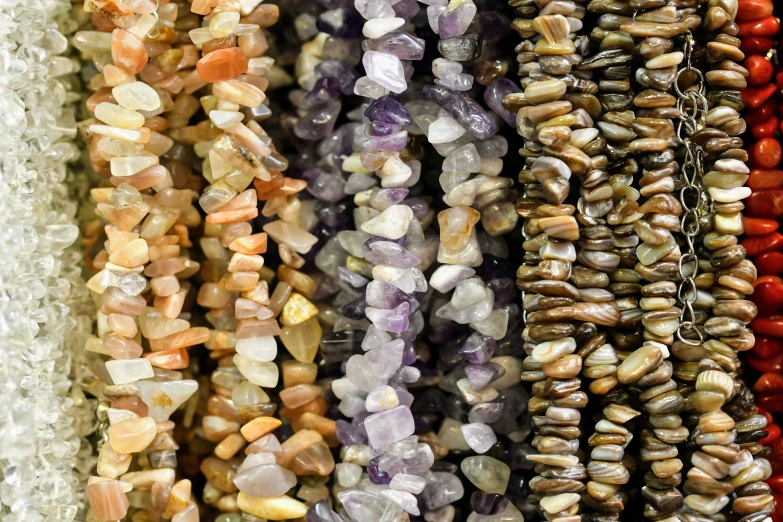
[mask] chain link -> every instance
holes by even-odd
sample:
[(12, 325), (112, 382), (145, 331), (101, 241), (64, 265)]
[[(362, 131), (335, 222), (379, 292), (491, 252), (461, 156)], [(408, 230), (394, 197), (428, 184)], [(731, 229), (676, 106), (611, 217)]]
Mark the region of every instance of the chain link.
[[(686, 34), (685, 57), (685, 67), (678, 71), (674, 85), (678, 96), (677, 105), (680, 115), (680, 119), (677, 129), (677, 137), (685, 150), (685, 157), (681, 167), (681, 177), (684, 184), (680, 191), (680, 201), (683, 211), (679, 230), (684, 235), (687, 251), (682, 254), (678, 264), (680, 280), (677, 296), (683, 307), (677, 332), (678, 339), (685, 344), (697, 346), (703, 343), (705, 334), (697, 327), (694, 305), (697, 299), (698, 291), (695, 279), (698, 274), (699, 260), (696, 251), (696, 239), (700, 231), (699, 217), (705, 206), (705, 193), (702, 184), (704, 150), (690, 138), (706, 125), (705, 119), (708, 108), (707, 100), (704, 94), (705, 88), (704, 75), (697, 69), (692, 68), (693, 35), (690, 31)], [(679, 85), (680, 78), (684, 73), (696, 74), (696, 82), (683, 92)], [(698, 340), (685, 337), (685, 332), (695, 332), (698, 336)]]

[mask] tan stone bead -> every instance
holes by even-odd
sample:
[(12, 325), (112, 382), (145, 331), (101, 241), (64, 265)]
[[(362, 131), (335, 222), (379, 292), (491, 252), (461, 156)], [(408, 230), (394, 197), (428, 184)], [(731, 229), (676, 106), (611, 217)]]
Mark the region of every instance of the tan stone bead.
[(330, 447), (337, 447), (339, 442), (336, 436), (336, 421), (311, 412), (304, 412), (292, 422), (293, 431), (299, 431), (308, 429), (313, 430), (319, 433)]
[(218, 285), (225, 290), (230, 291), (242, 292), (252, 290), (258, 282), (260, 277), (258, 272), (234, 272), (223, 275)]
[(283, 423), (279, 419), (272, 417), (257, 417), (243, 426), (240, 431), (243, 436), (248, 442), (252, 442), (277, 429)]
[(307, 512), (307, 506), (304, 504), (288, 496), (284, 495), (276, 497), (252, 497), (241, 492), (238, 493), (237, 504), (241, 510), (263, 519), (272, 520), (283, 520), (294, 519), (304, 517)]
[(316, 443), (323, 441), (323, 437), (317, 431), (305, 429), (297, 432), (281, 444), (284, 455), (284, 467), (289, 467), (294, 458), (302, 451)]
[(111, 41), (111, 48), (112, 60), (117, 67), (121, 68), (131, 74), (138, 74), (148, 62), (148, 55), (143, 42), (138, 37), (127, 31), (117, 28), (112, 32)]
[(283, 265), (278, 267), (277, 274), (280, 280), (287, 283), (305, 297), (312, 298), (317, 288), (317, 284), (312, 277)]
[(292, 360), (282, 361), (281, 367), (282, 371), (283, 383), (283, 388), (290, 388), (300, 384), (313, 384), (317, 377), (318, 368), (317, 364), (310, 362), (303, 362)]
[(280, 340), (292, 356), (298, 361), (306, 363), (311, 363), (314, 359), (317, 353), (322, 335), (322, 330), (317, 317), (313, 317), (295, 326), (285, 326), (281, 328)]
[(226, 437), (215, 447), (214, 451), (215, 455), (222, 459), (226, 460), (230, 459), (240, 451), (247, 443), (243, 435), (239, 433), (232, 433)]
[(163, 514), (163, 519), (169, 519), (179, 512), (186, 508), (190, 500), (192, 485), (188, 479), (182, 479), (184, 480), (177, 481), (171, 488), (169, 495)]

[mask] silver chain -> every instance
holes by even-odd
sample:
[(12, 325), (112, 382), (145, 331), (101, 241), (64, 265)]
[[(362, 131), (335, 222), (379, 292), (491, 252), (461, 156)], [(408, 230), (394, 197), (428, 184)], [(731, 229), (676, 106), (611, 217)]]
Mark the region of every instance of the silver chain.
[[(691, 67), (691, 58), (693, 47), (693, 37), (690, 31), (686, 34), (686, 66), (678, 71), (674, 85), (678, 95), (677, 106), (680, 113), (680, 121), (677, 127), (677, 137), (685, 149), (685, 158), (681, 166), (681, 175), (684, 185), (680, 191), (680, 202), (683, 212), (679, 229), (685, 237), (687, 251), (681, 255), (678, 265), (680, 280), (677, 296), (683, 307), (677, 332), (678, 339), (687, 345), (698, 346), (704, 342), (704, 335), (700, 329), (696, 327), (696, 318), (693, 305), (697, 299), (697, 287), (695, 279), (698, 274), (699, 261), (695, 246), (696, 238), (700, 232), (699, 215), (704, 206), (703, 200), (706, 193), (702, 187), (704, 149), (692, 140), (692, 135), (704, 127), (708, 105), (704, 92), (705, 88), (704, 77), (700, 70)], [(683, 72), (695, 73), (698, 77), (697, 84), (683, 92), (677, 84)], [(698, 340), (687, 338), (683, 335), (685, 331), (694, 332), (699, 336)]]

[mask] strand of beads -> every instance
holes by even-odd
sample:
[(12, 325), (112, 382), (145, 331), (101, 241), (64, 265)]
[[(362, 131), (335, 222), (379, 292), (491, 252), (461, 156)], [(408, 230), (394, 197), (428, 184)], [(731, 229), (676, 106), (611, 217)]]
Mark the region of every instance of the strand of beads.
[[(628, 482), (636, 467), (633, 458), (624, 451), (633, 439), (632, 425), (625, 425), (641, 413), (627, 405), (630, 398), (628, 391), (618, 385), (622, 376), (617, 365), (619, 358), (613, 344), (607, 341), (609, 334), (619, 325), (633, 324), (633, 312), (623, 317), (620, 313), (633, 309), (627, 304), (621, 307), (610, 284), (613, 279), (625, 277), (621, 270), (629, 270), (636, 262), (634, 247), (639, 243), (633, 232), (633, 209), (623, 197), (633, 192), (629, 188), (632, 178), (623, 175), (628, 167), (622, 160), (621, 143), (612, 143), (618, 136), (611, 132), (623, 128), (615, 123), (607, 127), (606, 120), (624, 123), (629, 115), (622, 111), (630, 105), (632, 97), (622, 91), (629, 90), (630, 54), (618, 51), (628, 44), (620, 35), (607, 35), (603, 29), (595, 28), (592, 37), (601, 43), (599, 52), (576, 65), (573, 74), (573, 89), (580, 93), (576, 99), (592, 119), (603, 118), (596, 129), (591, 126), (571, 130), (569, 141), (590, 157), (591, 166), (583, 180), (577, 207), (577, 218), (581, 226), (579, 246), (571, 280), (580, 291), (582, 302), (575, 303), (575, 318), (583, 322), (580, 334), (585, 340), (577, 355), (582, 358), (583, 374), (594, 378), (588, 390), (600, 397), (605, 407), (594, 415), (595, 433), (587, 440), (592, 452), (586, 468), (591, 480), (587, 484), (587, 495), (582, 496), (584, 504), (602, 517), (619, 517), (626, 507), (628, 491), (619, 488)], [(595, 71), (603, 74), (597, 85), (594, 80)], [(599, 11), (604, 4), (590, 3), (588, 10), (597, 4)], [(592, 92), (602, 92), (600, 99), (593, 96)], [(613, 167), (620, 175), (610, 174)]]
[[(735, 377), (739, 365), (735, 351), (749, 350), (753, 344), (753, 335), (745, 326), (756, 314), (755, 306), (742, 298), (753, 291), (751, 284), (757, 274), (735, 236), (742, 234), (741, 202), (751, 191), (742, 186), (747, 178), (746, 153), (740, 149), (742, 142), (737, 136), (744, 131), (745, 125), (737, 112), (741, 107), (739, 92), (731, 90), (744, 88), (746, 84), (742, 68), (731, 61), (742, 58), (738, 39), (728, 36), (737, 32), (733, 19), (737, 9), (735, 4), (708, 11), (704, 24), (713, 30), (706, 50), (711, 69), (705, 76), (710, 88), (706, 90), (700, 74), (691, 71), (691, 35), (687, 36), (686, 63), (676, 86), (681, 99), (677, 102), (686, 136), (682, 136), (686, 150), (683, 177), (686, 186), (701, 182), (707, 187), (713, 213), (708, 215), (707, 232), (702, 238), (707, 256), (699, 255), (699, 268), (705, 272), (694, 279), (695, 286), (685, 301), (699, 302), (698, 288), (711, 288), (712, 297), (708, 301), (713, 317), (696, 318), (683, 329), (682, 343), (701, 349), (700, 362), (682, 368), (680, 373), (696, 383), (688, 396), (688, 403), (694, 410), (688, 422), (695, 427), (691, 435), (696, 447), (690, 461), (693, 466), (688, 472), (684, 513), (712, 516), (726, 508), (736, 488), (769, 476), (769, 463), (763, 459), (754, 460), (752, 454), (761, 450), (756, 433), (740, 434), (756, 423), (745, 421), (755, 413), (749, 390)], [(752, 495), (759, 490), (750, 486), (739, 491)], [(737, 507), (748, 514), (742, 500), (738, 498)], [(709, 140), (698, 143), (703, 135), (711, 136)], [(697, 221), (693, 229), (698, 233), (701, 225)]]
[[(752, 284), (757, 274), (755, 266), (746, 256), (745, 247), (736, 244), (738, 235), (742, 233), (741, 211), (745, 209), (742, 200), (750, 195), (751, 189), (743, 186), (748, 178), (749, 169), (745, 164), (749, 158), (743, 147), (743, 142), (738, 136), (746, 130), (746, 124), (737, 111), (743, 108), (739, 90), (746, 88), (748, 71), (735, 63), (744, 58), (737, 35), (748, 36), (734, 21), (739, 6), (735, 3), (726, 6), (730, 15), (725, 22), (716, 9), (709, 10), (705, 18), (706, 26), (715, 32), (708, 33), (707, 56), (711, 69), (705, 76), (708, 83), (707, 97), (711, 105), (705, 119), (714, 137), (704, 145), (709, 178), (704, 180), (713, 201), (712, 226), (723, 242), (703, 240), (705, 247), (711, 251), (710, 264), (716, 271), (714, 276), (712, 316), (704, 323), (707, 334), (717, 337), (728, 347), (720, 352), (724, 357), (713, 359), (729, 377), (722, 388), (710, 372), (700, 372), (696, 384), (697, 393), (722, 392), (726, 403), (722, 410), (735, 422), (737, 434), (731, 452), (716, 456), (728, 465), (728, 474), (736, 496), (726, 508), (736, 516), (764, 517), (776, 509), (770, 487), (760, 482), (771, 475), (770, 463), (764, 458), (766, 452), (759, 441), (766, 436), (766, 418), (756, 412), (751, 391), (737, 375), (740, 365), (736, 352), (751, 350), (755, 340), (747, 325), (757, 314), (757, 306), (744, 298), (753, 293)], [(738, 213), (740, 222), (736, 223)]]
[[(574, 216), (575, 206), (564, 204), (569, 192), (571, 174), (585, 177), (592, 167), (592, 159), (581, 149), (592, 139), (570, 142), (572, 132), (592, 126), (592, 119), (582, 102), (577, 79), (569, 74), (587, 48), (587, 40), (574, 34), (581, 29), (585, 8), (571, 1), (547, 5), (537, 14), (531, 5), (513, 25), (525, 40), (517, 48), (524, 94), (507, 96), (503, 105), (517, 113), (517, 129), (526, 141), (520, 152), (528, 160), (519, 178), (525, 185), (524, 197), (517, 202), (517, 212), (526, 220), (523, 228), (525, 261), (517, 272), (517, 286), (525, 292), (526, 327), (523, 336), (528, 357), (524, 361), (523, 379), (534, 383), (529, 407), (536, 435), (532, 442), (539, 453), (528, 456), (538, 474), (529, 484), (535, 493), (528, 500), (539, 507), (538, 517), (565, 522), (579, 518), (581, 482), (588, 474), (578, 455), (581, 419), (580, 409), (586, 402), (578, 374), (582, 365), (582, 355), (572, 353), (584, 347), (597, 330), (594, 324), (582, 322), (593, 314), (581, 312), (581, 290), (569, 282), (577, 256), (573, 241), (580, 239), (579, 224)], [(581, 322), (574, 323), (578, 313)]]
[[(688, 437), (679, 414), (685, 403), (672, 376), (674, 369), (668, 358), (675, 333), (680, 326), (681, 310), (675, 306), (676, 275), (681, 253), (672, 232), (680, 227), (681, 204), (673, 195), (678, 167), (670, 142), (675, 133), (672, 119), (680, 115), (674, 106), (675, 99), (669, 92), (676, 78), (677, 68), (684, 55), (676, 50), (673, 38), (701, 21), (688, 12), (676, 13), (674, 6), (652, 7), (643, 11), (636, 11), (634, 18), (624, 20), (618, 29), (641, 41), (637, 50), (645, 66), (636, 71), (634, 86), (641, 90), (626, 97), (636, 107), (636, 114), (629, 110), (628, 130), (619, 125), (611, 129), (630, 142), (625, 150), (638, 156), (628, 163), (624, 172), (633, 175), (641, 164), (640, 190), (632, 196), (647, 198), (641, 205), (630, 198), (624, 201), (626, 223), (634, 223), (634, 234), (642, 241), (636, 250), (635, 280), (641, 282), (639, 312), (630, 312), (637, 322), (641, 318), (643, 346), (626, 357), (618, 369), (618, 380), (623, 383), (635, 382), (642, 390), (639, 396), (650, 421), (641, 434), (641, 459), (649, 468), (644, 477), (645, 483), (642, 494), (647, 502), (644, 513), (648, 518), (671, 517), (682, 505), (682, 495), (677, 488), (681, 482), (679, 451), (677, 445)], [(694, 259), (690, 252), (681, 262), (687, 267), (692, 266)], [(689, 319), (693, 320), (694, 309), (688, 304)], [(616, 52), (629, 54), (622, 44)], [(610, 23), (611, 14), (605, 14), (603, 19)]]
[[(247, 70), (248, 76), (238, 74), (242, 69), (223, 68), (201, 71), (201, 80), (214, 81), (211, 97), (202, 98), (213, 126), (226, 132), (210, 141), (208, 174), (214, 181), (201, 200), (202, 207), (209, 213), (202, 246), (214, 264), (210, 272), (214, 295), (204, 294), (204, 304), (215, 309), (207, 316), (216, 328), (211, 349), (221, 365), (211, 377), (217, 392), (210, 400), (218, 414), (203, 418), (206, 438), (216, 442), (215, 455), (202, 462), (201, 468), (213, 487), (204, 494), (222, 511), (243, 510), (244, 516), (278, 520), (304, 516), (307, 506), (285, 494), (297, 484), (297, 475), (328, 475), (335, 465), (321, 434), (312, 427), (329, 434), (329, 422), (318, 422), (324, 410), (317, 407), (321, 389), (314, 385), (316, 369), (312, 362), (319, 339), (301, 338), (313, 332), (297, 327), (313, 319), (319, 310), (308, 300), (315, 293), (315, 281), (297, 270), (305, 263), (300, 255), (308, 253), (317, 239), (300, 228), (302, 218), (297, 193), (305, 188), (305, 182), (283, 177), (288, 162), (274, 150), (271, 141), (258, 122), (270, 113), (261, 107), (265, 95), (258, 86), (265, 87), (273, 59), (262, 56), (268, 47), (256, 24), (236, 24), (248, 20), (268, 28), (277, 18), (277, 12), (258, 5), (241, 20), (234, 10), (233, 30), (239, 33), (239, 51), (263, 64)], [(293, 421), (296, 433), (282, 443), (272, 433), (282, 422), (272, 416), (277, 408), (263, 389), (278, 385), (277, 346), (274, 337), (280, 335), (300, 361), (287, 361), (283, 365), (284, 387), (279, 396), (286, 408), (279, 413)], [(277, 241), (282, 262), (277, 271), (279, 282), (270, 296), (268, 284), (275, 274), (262, 266), (268, 236)], [(254, 233), (248, 221), (258, 216), (257, 200), (265, 201), (263, 215), (283, 217), (264, 225), (265, 233)], [(223, 30), (231, 30), (216, 21), (228, 11), (211, 12), (209, 30), (218, 39), (212, 24)], [(244, 463), (232, 458), (248, 443)], [(200, 62), (211, 64), (213, 51), (206, 53)], [(298, 424), (307, 414), (317, 418)], [(289, 331), (281, 331), (276, 316)], [(246, 125), (240, 123), (245, 115), (251, 118)], [(243, 114), (238, 111), (240, 104), (248, 108)], [(236, 328), (234, 335), (227, 329)]]
[[(581, 233), (582, 258), (590, 261), (588, 266), (574, 267), (575, 283), (591, 282), (593, 300), (611, 302), (616, 307), (617, 321), (612, 327), (596, 334), (579, 353), (583, 356), (583, 376), (594, 379), (589, 386), (590, 391), (600, 396), (604, 408), (594, 416), (596, 432), (588, 441), (592, 449), (587, 469), (592, 480), (588, 482), (585, 503), (605, 516), (617, 516), (626, 509), (628, 490), (620, 488), (629, 481), (637, 466), (633, 457), (625, 450), (634, 436), (634, 424), (625, 424), (642, 414), (628, 405), (632, 400), (631, 390), (618, 374), (618, 363), (643, 341), (638, 328), (642, 313), (638, 301), (641, 280), (633, 268), (637, 261), (635, 249), (639, 242), (634, 226), (640, 191), (632, 187), (634, 174), (638, 169), (637, 161), (628, 155), (630, 142), (636, 135), (633, 129), (633, 89), (630, 81), (633, 40), (627, 33), (619, 31), (605, 15), (606, 4), (596, 2), (588, 4), (588, 9), (602, 14), (591, 33), (591, 43), (598, 46), (597, 52), (575, 67), (583, 74), (592, 74), (591, 83), (585, 82), (585, 105), (592, 109), (591, 117), (601, 117), (596, 123), (597, 129), (589, 128), (575, 131), (594, 144), (583, 147), (587, 151), (601, 151), (605, 156), (592, 159), (594, 167), (600, 167), (592, 177), (601, 184), (588, 190), (582, 189), (584, 211), (577, 216), (586, 227)], [(607, 192), (611, 191), (611, 201), (600, 200), (599, 186)], [(590, 215), (597, 212), (604, 213), (600, 222)]]
[(1, 373), (3, 392), (0, 403), (3, 414), (2, 487), (4, 492), (0, 505), (3, 518), (14, 521), (54, 518), (73, 520), (78, 514), (86, 476), (92, 463), (84, 437), (92, 431), (92, 401), (83, 400), (82, 392), (71, 387), (82, 383), (74, 361), (83, 362), (84, 332), (91, 320), (85, 316), (83, 283), (78, 287), (71, 282), (80, 277), (79, 253), (71, 246), (80, 234), (74, 218), (79, 206), (73, 184), (81, 181), (68, 164), (79, 158), (73, 114), (75, 75), (79, 66), (63, 55), (69, 47), (65, 36), (75, 25), (68, 21), (69, 1), (9, 2), (0, 7), (4, 27), (2, 41), (5, 64), (0, 77), (4, 122), (0, 131), (0, 155), (2, 159), (2, 214), (4, 266), (0, 270), (0, 285), (4, 297), (0, 310), (3, 325)]
[[(366, 234), (364, 261), (371, 263), (373, 280), (366, 285), (364, 316), (371, 322), (362, 344), (367, 353), (351, 355), (346, 364), (346, 379), (334, 380), (332, 388), (341, 400), (340, 411), (358, 423), (337, 428), (341, 439), (353, 445), (346, 448), (344, 462), (368, 465), (369, 478), (357, 481), (358, 469), (352, 467), (353, 489), (337, 490), (337, 496), (347, 514), (359, 522), (393, 518), (407, 512), (416, 516), (420, 513), (415, 495), (427, 488), (438, 488), (439, 473), (422, 476), (434, 462), (433, 450), (414, 435), (415, 423), (410, 407), (413, 399), (405, 384), (420, 380), (419, 370), (409, 365), (416, 361), (415, 337), (424, 325), (414, 291), (426, 291), (426, 281), (417, 266), (425, 266), (434, 255), (423, 226), (432, 217), (426, 206), (405, 201), (411, 187), (418, 181), (421, 165), (404, 159), (407, 155), (408, 133), (400, 127), (413, 123), (408, 112), (399, 100), (387, 92), (402, 93), (408, 88), (403, 60), (420, 57), (421, 45), (395, 45), (394, 41), (411, 43), (416, 40), (403, 30), (407, 13), (398, 13), (386, 2), (365, 3), (355, 2), (358, 12), (367, 20), (362, 33), (370, 39), (366, 42), (363, 63), (367, 75), (356, 82), (355, 93), (375, 99), (364, 111), (370, 122), (361, 141), (363, 166), (370, 172), (375, 171), (381, 180), (381, 187), (357, 194), (354, 200), (359, 206), (354, 213), (357, 229)], [(371, 461), (370, 450), (377, 455)], [(370, 447), (359, 444), (366, 440)]]
[[(84, 123), (84, 135), (90, 149), (90, 164), (108, 187), (93, 189), (98, 214), (107, 219), (105, 248), (94, 257), (93, 266), (98, 273), (88, 282), (88, 288), (101, 296), (97, 338), (87, 344), (89, 350), (115, 358), (105, 363), (105, 372), (113, 384), (103, 388), (101, 396), (111, 402), (105, 411), (110, 427), (99, 454), (98, 476), (90, 479), (87, 493), (94, 517), (104, 520), (123, 518), (129, 507), (144, 508), (154, 517), (165, 512), (182, 520), (198, 520), (197, 506), (190, 501), (188, 480), (174, 485), (177, 447), (172, 435), (175, 424), (168, 417), (196, 391), (198, 385), (175, 370), (187, 368), (189, 360), (186, 347), (202, 342), (186, 318), (179, 317), (191, 286), (186, 280), (200, 268), (183, 249), (190, 246), (187, 228), (200, 224), (200, 217), (193, 206), (187, 168), (160, 166), (160, 156), (169, 152), (174, 142), (162, 134), (169, 122), (161, 114), (175, 107), (167, 88), (177, 90), (170, 85), (156, 88), (134, 78), (147, 66), (150, 55), (143, 41), (148, 38), (153, 59), (169, 50), (178, 5), (169, 3), (156, 14), (153, 3), (137, 2), (132, 9), (118, 2), (100, 3), (88, 2), (94, 24), (104, 32), (80, 32), (74, 40), (84, 57), (106, 65), (89, 83), (96, 91), (86, 104), (96, 117)], [(127, 473), (134, 453), (143, 452), (137, 461), (143, 470)], [(183, 53), (173, 60), (185, 67), (195, 65)], [(142, 336), (152, 351), (143, 355)], [(141, 294), (148, 288), (151, 305)]]
[[(776, 510), (771, 516), (774, 521), (780, 520), (783, 503), (781, 484), (781, 431), (779, 426), (781, 409), (779, 402), (783, 388), (780, 353), (783, 348), (774, 316), (780, 313), (780, 305), (775, 297), (781, 288), (780, 271), (780, 234), (777, 230), (782, 215), (769, 205), (769, 196), (780, 187), (780, 171), (776, 169), (782, 157), (778, 131), (779, 127), (780, 102), (778, 89), (783, 78), (778, 74), (778, 85), (775, 85), (775, 68), (772, 62), (775, 55), (775, 42), (770, 37), (743, 35), (742, 50), (747, 55), (743, 64), (748, 71), (748, 88), (742, 92), (745, 105), (745, 120), (757, 141), (748, 147), (750, 172), (747, 184), (753, 192), (746, 201), (747, 211), (743, 219), (744, 237), (742, 244), (758, 269), (752, 300), (758, 308), (758, 315), (750, 325), (757, 336), (752, 355), (747, 358), (748, 365), (761, 374), (752, 388), (756, 393), (756, 403), (759, 413), (766, 416), (768, 436), (758, 442), (770, 446), (769, 459), (773, 475), (766, 481), (771, 487), (775, 498)], [(772, 3), (741, 0), (736, 20), (741, 27), (767, 23), (772, 16)]]
[[(482, 19), (472, 1), (445, 6), (429, 6), (430, 25), (439, 36), (438, 48), (442, 56), (431, 64), (436, 83), (422, 89), (428, 102), (415, 102), (415, 121), (438, 153), (445, 157), (439, 181), (445, 193), (443, 200), (450, 208), (439, 213), (440, 243), (437, 260), (442, 264), (431, 276), (430, 285), (440, 293), (452, 295), (438, 298), (433, 304), (439, 323), (436, 327), (438, 342), (448, 341), (454, 356), (445, 361), (447, 351), (442, 349), (439, 369), (450, 372), (441, 386), (455, 393), (440, 429), (439, 439), (448, 449), (486, 453), (496, 446), (498, 433), (509, 435), (518, 430), (516, 418), (524, 409), (525, 393), (520, 386), (521, 362), (509, 341), (518, 336), (519, 306), (510, 302), (514, 297), (511, 278), (505, 277), (498, 261), (509, 256), (508, 247), (501, 235), (513, 229), (518, 219), (513, 203), (512, 180), (500, 176), (507, 147), (506, 139), (496, 134), (504, 121), (514, 124), (514, 115), (501, 106), (504, 95), (519, 90), (512, 81), (499, 77), (491, 81), (484, 94), (485, 101), (495, 112), (490, 114), (470, 96), (475, 76), (463, 71), (463, 62), (473, 62), (478, 71), (486, 61), (474, 62), (482, 53), (482, 31)], [(522, 517), (518, 510), (506, 497), (511, 468), (491, 455), (465, 457), (461, 464), (462, 471), (477, 489), (471, 495), (472, 516)], [(442, 495), (423, 495), (424, 508), (453, 511)], [(474, 332), (466, 337), (463, 327), (454, 328), (454, 323), (470, 326)], [(485, 469), (501, 477), (488, 479), (478, 471)], [(494, 358), (499, 343), (502, 351)], [(475, 275), (479, 266), (483, 278)], [(484, 230), (475, 227), (481, 221)]]

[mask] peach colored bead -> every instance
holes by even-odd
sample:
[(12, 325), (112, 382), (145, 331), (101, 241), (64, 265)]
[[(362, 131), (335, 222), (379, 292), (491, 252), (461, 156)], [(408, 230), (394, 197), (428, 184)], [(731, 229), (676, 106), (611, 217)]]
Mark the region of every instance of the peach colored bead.
[(199, 515), (198, 508), (195, 503), (191, 501), (188, 503), (187, 507), (173, 516), (171, 520), (173, 522), (199, 522)]
[(144, 270), (144, 275), (153, 278), (168, 275), (172, 275), (184, 270), (186, 266), (184, 261), (180, 258), (176, 257), (168, 257), (159, 259), (147, 265)]
[(280, 398), (286, 407), (291, 408), (296, 408), (303, 405), (320, 396), (322, 391), (319, 386), (312, 384), (301, 384), (281, 390), (279, 394)]
[(110, 287), (103, 293), (102, 300), (101, 310), (103, 314), (120, 313), (133, 317), (140, 315), (146, 306), (146, 302), (142, 296), (130, 296), (126, 294), (118, 287)]
[(112, 60), (116, 66), (121, 68), (132, 74), (136, 74), (140, 72), (148, 62), (148, 55), (144, 45), (141, 40), (132, 34), (122, 29), (113, 29), (111, 40), (111, 48)]
[(269, 48), (269, 45), (264, 32), (259, 30), (249, 34), (240, 35), (238, 39), (239, 48), (243, 51), (248, 58), (257, 58), (265, 55)]
[(238, 238), (232, 241), (229, 246), (230, 250), (248, 255), (262, 254), (267, 251), (267, 243), (268, 237), (266, 233), (259, 233), (251, 235)]
[(226, 224), (221, 227), (221, 245), (226, 248), (236, 239), (252, 234), (252, 227), (249, 223), (244, 222), (240, 223), (232, 223)]
[(260, 4), (248, 15), (244, 17), (240, 20), (240, 23), (247, 24), (258, 24), (262, 29), (274, 25), (279, 20), (279, 8), (277, 5), (269, 4)]
[(184, 479), (177, 482), (171, 487), (166, 505), (162, 515), (164, 519), (171, 519), (174, 515), (187, 507), (190, 500), (192, 485), (188, 479)]
[(155, 421), (149, 417), (134, 419), (129, 419), (118, 423), (111, 426), (109, 432), (109, 441), (113, 449), (120, 453), (135, 453), (143, 450), (151, 443), (156, 434), (156, 428)]
[(236, 331), (236, 335), (237, 339), (242, 339), (259, 337), (276, 336), (280, 335), (280, 329), (278, 323), (273, 319), (260, 320), (256, 319), (244, 319), (239, 321)]
[(296, 408), (282, 408), (279, 413), (280, 417), (285, 418), (292, 419), (292, 420), (297, 418), (304, 413), (313, 413), (317, 415), (325, 415), (327, 408), (326, 400), (320, 396), (307, 403)]
[(143, 350), (141, 346), (133, 339), (124, 337), (115, 333), (109, 333), (104, 338), (104, 348), (107, 354), (116, 359), (135, 359), (141, 357)]
[(258, 215), (258, 208), (243, 208), (243, 209), (220, 211), (210, 214), (206, 218), (207, 223), (214, 224), (222, 224), (246, 221), (253, 219)]
[(87, 488), (87, 496), (94, 516), (101, 520), (116, 520), (123, 519), (126, 515), (129, 508), (129, 502), (120, 482), (116, 480), (103, 480), (90, 484)]
[(222, 418), (223, 417), (207, 415), (202, 418), (202, 428), (204, 432), (204, 436), (209, 440), (213, 442), (218, 442), (222, 440), (230, 434), (239, 432), (240, 428), (240, 424), (237, 422)]
[(189, 363), (189, 355), (187, 350), (183, 348), (179, 348), (144, 354), (144, 357), (149, 360), (151, 365), (155, 367), (167, 369), (183, 369), (188, 367)]
[(228, 291), (247, 291), (253, 289), (259, 280), (259, 276), (258, 272), (236, 272), (226, 274), (222, 277), (219, 283), (220, 287)]
[[(179, 316), (183, 308), (187, 292), (184, 288), (182, 288), (173, 295), (162, 297), (156, 295), (153, 301), (153, 306), (168, 318), (173, 319)], [(167, 276), (171, 278), (175, 276)]]
[(336, 421), (313, 413), (306, 412), (292, 421), (292, 428), (296, 431), (300, 431), (304, 429), (309, 429), (319, 432), (330, 447), (335, 447), (340, 444), (336, 436)]
[(208, 328), (204, 327), (192, 327), (183, 331), (175, 333), (159, 339), (150, 340), (150, 347), (155, 352), (168, 349), (181, 348), (185, 348), (207, 342), (210, 338), (210, 332)]
[(167, 173), (165, 167), (158, 165), (153, 165), (131, 176), (111, 176), (110, 181), (113, 185), (118, 186), (121, 184), (126, 183), (139, 190), (144, 190), (155, 186), (163, 182), (166, 178)]
[(282, 425), (282, 421), (273, 417), (257, 417), (246, 424), (239, 430), (243, 436), (248, 442), (252, 442), (270, 433)]
[(196, 65), (199, 77), (206, 82), (214, 82), (234, 79), (247, 71), (248, 63), (245, 54), (237, 47), (226, 49), (219, 49), (201, 58)]
[(180, 288), (179, 281), (176, 276), (170, 275), (153, 278), (150, 281), (150, 285), (154, 294), (163, 297), (169, 296), (177, 292)]
[(134, 76), (125, 70), (112, 64), (106, 64), (103, 69), (103, 75), (107, 85), (113, 87), (127, 83), (131, 83), (135, 80)]
[(131, 338), (137, 334), (138, 328), (133, 318), (123, 314), (112, 313), (108, 315), (107, 320), (109, 326), (112, 330), (114, 332), (122, 337)]

